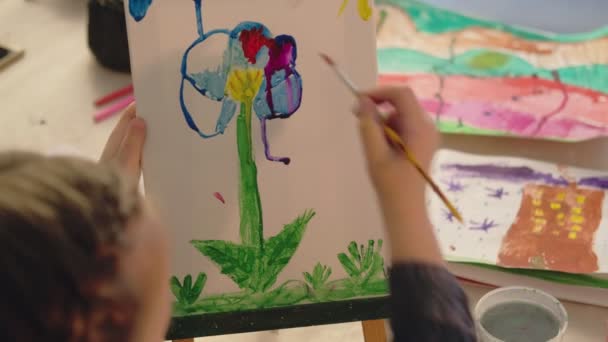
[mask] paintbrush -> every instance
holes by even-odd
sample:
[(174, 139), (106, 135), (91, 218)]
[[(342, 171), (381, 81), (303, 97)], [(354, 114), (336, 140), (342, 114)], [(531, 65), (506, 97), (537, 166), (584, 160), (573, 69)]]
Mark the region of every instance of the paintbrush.
[[(441, 190), (434, 180), (428, 175), (403, 141), (397, 132), (385, 123), (382, 126), (387, 137), (404, 152), (406, 158), (415, 168), (422, 177), (423, 177), (433, 190), (446, 206), (450, 212), (459, 222), (464, 223), (462, 217), (458, 211)], [(333, 69), (336, 74), (355, 96), (358, 98), (361, 94), (358, 89), (354, 84), (330, 57), (321, 53), (320, 55), (323, 60)], [(384, 114), (382, 120), (387, 120)]]

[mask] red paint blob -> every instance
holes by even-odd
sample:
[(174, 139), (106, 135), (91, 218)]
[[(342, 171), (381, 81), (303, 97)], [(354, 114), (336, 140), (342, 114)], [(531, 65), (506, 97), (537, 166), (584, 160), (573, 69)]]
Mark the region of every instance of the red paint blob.
[(226, 203), (224, 197), (219, 192), (215, 192), (214, 194), (213, 192), (213, 196), (217, 199), (223, 204), (225, 204)]
[(239, 39), (241, 43), (244, 55), (250, 63), (255, 64), (257, 55), (261, 48), (265, 46), (271, 49), (273, 46), (273, 40), (265, 36), (262, 28), (254, 28), (250, 30), (245, 30), (240, 33)]

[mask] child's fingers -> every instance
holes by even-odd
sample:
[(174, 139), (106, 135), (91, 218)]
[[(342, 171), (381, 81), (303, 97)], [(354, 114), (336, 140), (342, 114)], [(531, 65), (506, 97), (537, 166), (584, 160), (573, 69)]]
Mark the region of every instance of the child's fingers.
[(110, 159), (115, 156), (122, 143), (130, 122), (136, 115), (136, 107), (134, 103), (127, 107), (122, 116), (117, 124), (114, 128), (107, 141), (101, 156), (100, 160), (104, 161)]
[(386, 139), (382, 125), (379, 122), (379, 114), (375, 103), (368, 97), (362, 96), (359, 100), (359, 107), (356, 112), (359, 118), (360, 133), (362, 138), (366, 157), (370, 165), (374, 165), (382, 162), (389, 158), (391, 153), (390, 148)]
[(392, 111), (391, 113), (386, 116), (385, 123), (394, 130), (401, 135), (403, 134), (403, 118), (396, 111)]
[(417, 99), (411, 88), (404, 86), (382, 86), (363, 93), (365, 95), (370, 97), (375, 103), (387, 103), (394, 107), (395, 111), (400, 118), (401, 127), (407, 130), (407, 126), (414, 125), (419, 122), (420, 119), (424, 118), (425, 113), (421, 109)]
[(139, 178), (141, 170), (141, 163), (142, 155), (146, 134), (146, 126), (144, 120), (140, 118), (134, 118), (128, 126), (125, 137), (118, 153), (118, 163), (127, 173), (136, 178)]

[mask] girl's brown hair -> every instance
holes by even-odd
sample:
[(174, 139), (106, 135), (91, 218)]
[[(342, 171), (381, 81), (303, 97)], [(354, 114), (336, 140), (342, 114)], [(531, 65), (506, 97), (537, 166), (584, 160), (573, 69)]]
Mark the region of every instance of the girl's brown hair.
[(71, 158), (46, 157), (28, 153), (0, 153), (0, 294), (4, 297), (0, 306), (0, 341), (32, 341), (41, 339), (49, 341), (128, 341), (137, 304), (135, 295), (121, 281), (118, 272), (118, 262), (123, 250), (128, 247), (123, 235), (128, 221), (140, 212), (140, 203), (136, 186), (128, 181), (112, 168), (87, 161)]

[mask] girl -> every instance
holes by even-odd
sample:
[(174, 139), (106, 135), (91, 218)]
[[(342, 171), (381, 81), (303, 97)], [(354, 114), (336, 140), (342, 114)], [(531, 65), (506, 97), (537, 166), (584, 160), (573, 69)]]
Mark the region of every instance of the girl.
[[(5, 296), (0, 307), (0, 341), (25, 341), (142, 342), (163, 341), (170, 316), (168, 257), (166, 232), (137, 192), (145, 125), (135, 114), (135, 108), (131, 107), (125, 113), (110, 137), (99, 164), (72, 158), (46, 157), (34, 154), (11, 152), (0, 153), (0, 292)], [(370, 176), (376, 189), (392, 251), (391, 289), (392, 293), (392, 325), (396, 341), (475, 341), (474, 327), (464, 292), (445, 268), (429, 219), (418, 209), (424, 205), (425, 183), (404, 157), (390, 146), (377, 119), (376, 103), (385, 102), (392, 104), (395, 110), (389, 122), (404, 138), (427, 170), (439, 143), (438, 133), (408, 88), (383, 87), (362, 94), (356, 112), (360, 119), (360, 130)]]

